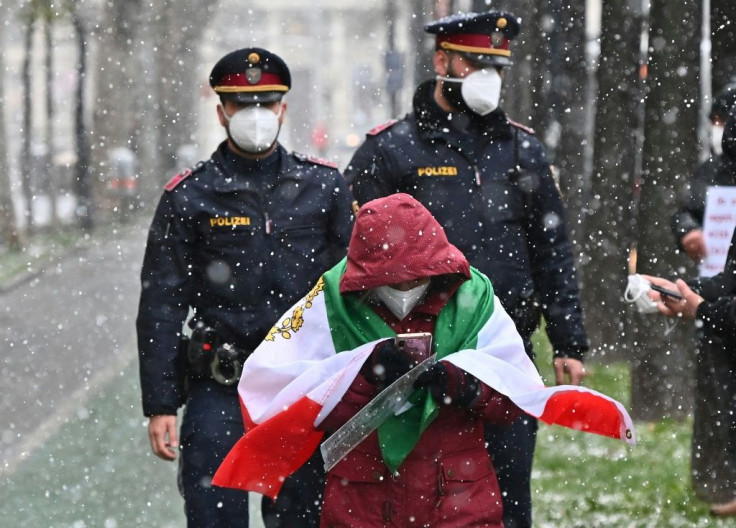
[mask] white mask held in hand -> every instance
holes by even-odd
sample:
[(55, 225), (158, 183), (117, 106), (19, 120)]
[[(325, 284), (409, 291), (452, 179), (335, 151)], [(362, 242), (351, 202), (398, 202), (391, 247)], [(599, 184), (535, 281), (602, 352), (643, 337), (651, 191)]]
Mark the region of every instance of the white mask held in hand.
[(723, 153), (722, 144), (722, 140), (724, 133), (724, 125), (711, 125), (711, 147), (714, 154), (719, 156)]
[(384, 304), (399, 320), (403, 320), (420, 301), (424, 296), (429, 286), (428, 282), (405, 291), (395, 289), (389, 286), (381, 286), (376, 288), (375, 292), (378, 297)]
[(639, 313), (645, 314), (658, 313), (657, 303), (651, 300), (647, 294), (651, 289), (648, 281), (638, 274), (628, 275), (628, 285), (624, 294), (624, 299), (628, 302), (635, 304)]
[(496, 109), (499, 104), (502, 82), (499, 72), (494, 68), (488, 68), (475, 71), (463, 79), (461, 90), (462, 96), (469, 108), (479, 115), (486, 115)]
[(253, 105), (240, 109), (232, 116), (228, 116), (223, 109), (223, 114), (228, 124), (228, 129), (230, 137), (237, 147), (247, 153), (256, 154), (268, 151), (274, 144), (278, 136), (280, 128), (281, 107), (278, 115), (268, 108), (261, 106)]

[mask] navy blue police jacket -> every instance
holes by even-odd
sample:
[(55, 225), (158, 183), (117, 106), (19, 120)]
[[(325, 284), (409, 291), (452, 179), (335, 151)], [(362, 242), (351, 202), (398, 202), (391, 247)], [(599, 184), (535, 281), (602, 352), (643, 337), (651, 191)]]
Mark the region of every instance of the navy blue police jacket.
[(547, 324), (546, 329), (556, 356), (580, 359), (589, 347), (584, 327), (573, 255), (565, 224), (564, 208), (543, 147), (530, 130), (509, 121), (502, 111), (497, 110), (485, 117), (452, 115), (441, 110), (432, 97), (436, 81), (427, 81), (418, 87), (414, 97), (414, 111), (401, 120), (387, 123), (369, 132), (365, 142), (355, 153), (344, 173), (359, 204), (397, 192), (409, 193), (426, 206), (444, 228), (450, 241), (462, 251), (472, 265), (490, 277), (495, 292), (515, 322), (531, 356), (529, 337), (537, 327), (542, 313)]
[(209, 160), (174, 178), (168, 183), (158, 205), (150, 228), (141, 275), (142, 290), (137, 321), (137, 327), (144, 415), (174, 414), (183, 401), (183, 381), (179, 343), (183, 325), (191, 307), (195, 312), (194, 320), (216, 329), (221, 340), (251, 352), (263, 339), (281, 314), (306, 293), (325, 271), (345, 255), (352, 227), (352, 197), (346, 182), (338, 170), (320, 161), (277, 148), (278, 167), (269, 181), (263, 182), (262, 175), (234, 173), (227, 165), (226, 156), (234, 156), (224, 142)]

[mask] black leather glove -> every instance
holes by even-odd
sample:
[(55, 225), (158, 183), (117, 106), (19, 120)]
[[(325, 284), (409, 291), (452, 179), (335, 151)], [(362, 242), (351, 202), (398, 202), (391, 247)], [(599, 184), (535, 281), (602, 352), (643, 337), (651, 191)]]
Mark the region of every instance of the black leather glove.
[(439, 361), (428, 370), (420, 375), (415, 382), (415, 388), (426, 387), (432, 396), (439, 405), (453, 405), (463, 408), (471, 408), (476, 401), (482, 390), (481, 382), (474, 376), (446, 361)]
[(393, 339), (390, 339), (377, 343), (371, 355), (366, 361), (361, 370), (363, 377), (369, 382), (382, 388), (387, 386), (394, 382), (401, 376), (410, 370), (411, 366), (411, 361), (405, 354), (396, 347)]

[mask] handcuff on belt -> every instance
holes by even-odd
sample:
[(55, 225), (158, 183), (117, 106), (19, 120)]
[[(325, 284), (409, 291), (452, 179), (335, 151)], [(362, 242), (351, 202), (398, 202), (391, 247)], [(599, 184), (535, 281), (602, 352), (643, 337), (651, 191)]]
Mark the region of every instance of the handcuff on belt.
[(211, 377), (220, 384), (228, 386), (236, 384), (239, 380), (247, 352), (228, 343), (221, 343), (219, 335), (216, 330), (203, 324), (198, 323), (193, 330), (187, 348), (187, 357), (190, 374), (196, 378)]

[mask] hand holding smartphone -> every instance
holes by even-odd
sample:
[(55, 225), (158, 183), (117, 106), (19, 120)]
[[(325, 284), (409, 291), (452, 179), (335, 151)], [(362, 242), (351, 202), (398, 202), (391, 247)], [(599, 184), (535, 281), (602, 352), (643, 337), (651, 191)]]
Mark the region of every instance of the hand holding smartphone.
[(432, 334), (428, 332), (422, 332), (418, 333), (396, 334), (395, 341), (396, 348), (402, 352), (410, 359), (412, 368), (413, 368), (426, 359), (431, 356)]
[(679, 292), (666, 289), (661, 287), (654, 284), (650, 284), (650, 288), (654, 291), (658, 292), (662, 295), (671, 297), (680, 300), (685, 299)]

